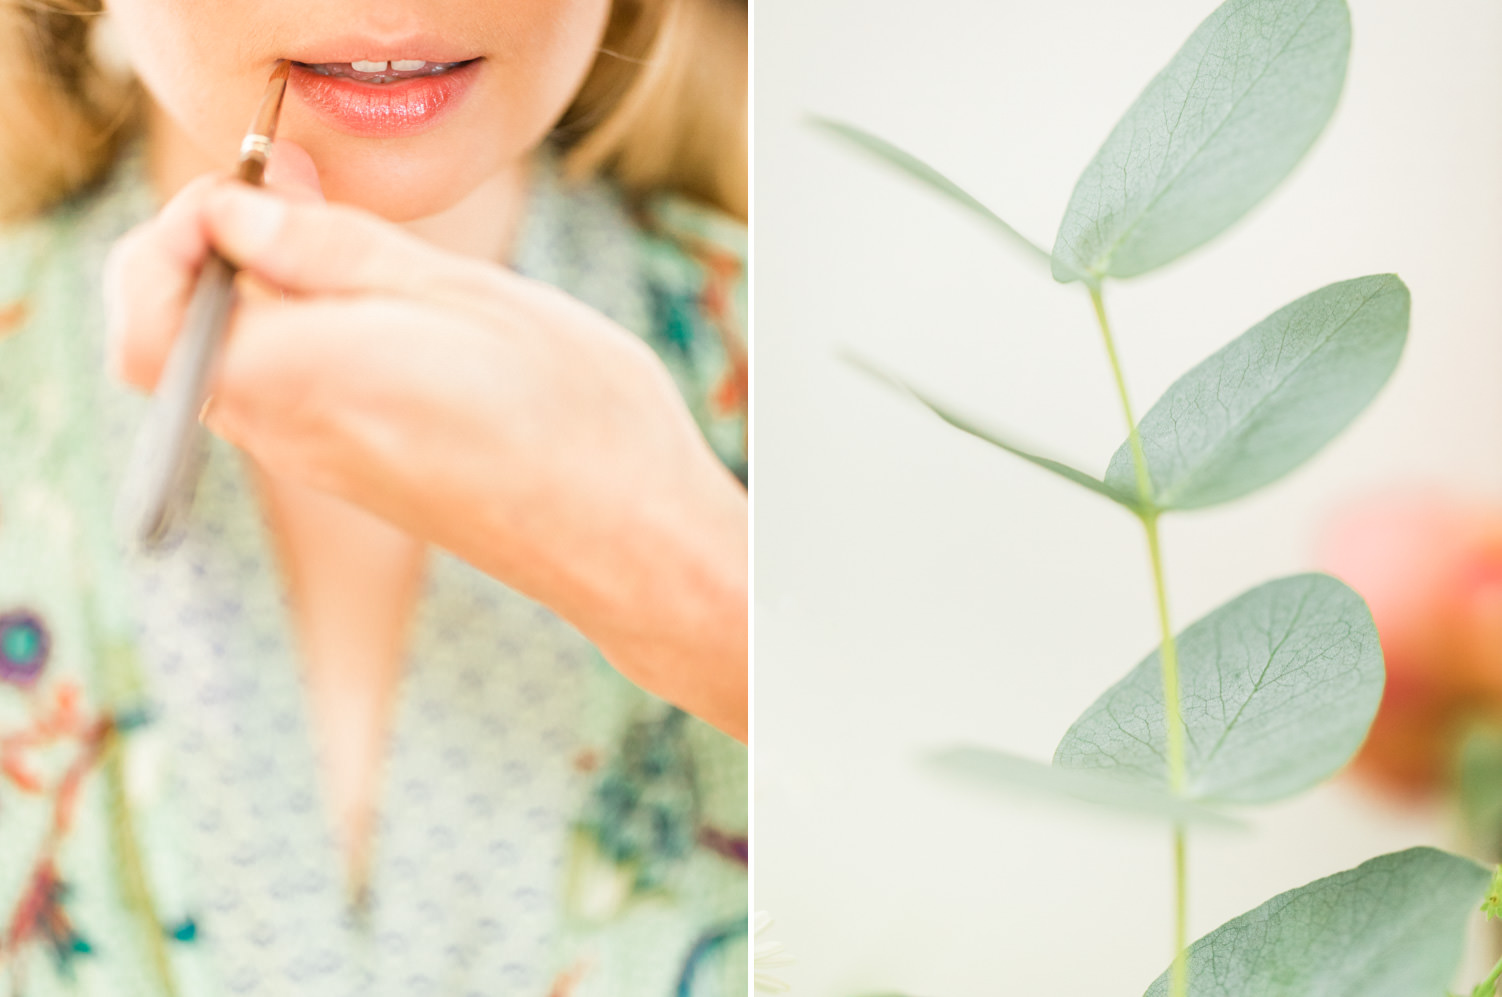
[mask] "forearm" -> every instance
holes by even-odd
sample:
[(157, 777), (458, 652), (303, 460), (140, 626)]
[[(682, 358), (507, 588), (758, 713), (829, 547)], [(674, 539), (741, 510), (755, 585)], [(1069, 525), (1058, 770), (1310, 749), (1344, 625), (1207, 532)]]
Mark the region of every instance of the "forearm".
[(618, 588), (614, 606), (603, 606), (586, 631), (613, 665), (638, 684), (745, 743), (748, 735), (749, 557), (748, 503), (740, 485), (726, 473), (712, 494), (703, 497), (693, 514), (655, 517), (636, 534), (625, 552), (634, 564), (629, 583)]
[(502, 579), (528, 579), (523, 588), (574, 624), (626, 678), (743, 742), (748, 736), (749, 509), (745, 490), (720, 464), (708, 458), (673, 487), (628, 493), (634, 497), (609, 504), (610, 515), (567, 516), (562, 513), (530, 531), (526, 569), (518, 572), (516, 537), (475, 554), (477, 565)]
[[(508, 505), (486, 500), (504, 486), (493, 475), (517, 476), (515, 469), (466, 461), (476, 476), (443, 491), (408, 528), (559, 613), (599, 648), (608, 661), (631, 681), (744, 742), (748, 733), (749, 509), (744, 487), (696, 440), (702, 451), (694, 461), (666, 463), (677, 470), (667, 482), (664, 464), (647, 464), (637, 482), (603, 470), (593, 484), (551, 494), (551, 501), (529, 503), (536, 514), (525, 523), (509, 518)], [(398, 521), (408, 518), (391, 509), (387, 516)]]

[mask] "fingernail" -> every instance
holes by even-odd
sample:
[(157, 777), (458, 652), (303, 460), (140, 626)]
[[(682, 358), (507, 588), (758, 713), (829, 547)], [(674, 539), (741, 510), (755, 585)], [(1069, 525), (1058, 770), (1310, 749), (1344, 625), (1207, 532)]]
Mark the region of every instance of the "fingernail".
[(215, 404), (215, 396), (211, 394), (205, 400), (198, 415), (198, 422), (214, 434), (223, 438), (228, 438), (226, 421), (220, 407)]
[(226, 185), (215, 193), (210, 209), (217, 223), (216, 228), (228, 253), (242, 260), (252, 260), (261, 257), (274, 243), (285, 221), (287, 206), (282, 199), (240, 184)]

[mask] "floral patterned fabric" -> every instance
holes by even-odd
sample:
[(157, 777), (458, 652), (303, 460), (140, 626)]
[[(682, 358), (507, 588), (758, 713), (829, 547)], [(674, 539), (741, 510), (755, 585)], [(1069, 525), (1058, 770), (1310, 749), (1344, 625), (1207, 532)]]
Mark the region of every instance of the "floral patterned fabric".
[[(0, 232), (0, 919), (0, 994), (217, 995), (680, 995), (746, 993), (746, 755), (744, 747), (627, 683), (567, 623), (456, 558), (432, 550), (413, 625), (384, 772), (367, 896), (352, 904), (325, 806), (285, 595), (241, 455), (214, 437), (186, 531), (165, 555), (131, 555), (112, 530), (112, 505), (146, 402), (105, 375), (99, 274), (110, 243), (155, 210), (138, 148), (120, 161), (108, 184), (27, 226)], [(646, 338), (663, 358), (717, 453), (745, 478), (744, 229), (673, 197), (631, 209), (611, 182), (564, 185), (554, 150), (540, 150), (513, 266), (564, 289)]]

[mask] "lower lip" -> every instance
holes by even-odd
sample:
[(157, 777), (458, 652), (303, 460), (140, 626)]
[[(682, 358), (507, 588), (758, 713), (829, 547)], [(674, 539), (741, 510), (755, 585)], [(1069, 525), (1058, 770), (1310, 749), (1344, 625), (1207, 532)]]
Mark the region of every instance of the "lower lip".
[(443, 73), (384, 84), (367, 83), (344, 77), (325, 76), (297, 64), (293, 65), (290, 80), (293, 90), (316, 112), (340, 130), (363, 137), (398, 137), (418, 134), (436, 125), (458, 104), (471, 88), (478, 74), (480, 60), (475, 60)]

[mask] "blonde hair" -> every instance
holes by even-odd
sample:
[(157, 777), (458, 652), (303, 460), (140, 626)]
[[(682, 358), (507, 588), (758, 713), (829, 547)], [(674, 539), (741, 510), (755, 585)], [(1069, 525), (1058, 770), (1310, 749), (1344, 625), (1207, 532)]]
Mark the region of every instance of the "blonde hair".
[[(614, 0), (600, 53), (574, 101), (561, 120), (554, 136), (565, 149), (565, 170), (575, 178), (598, 172), (611, 173), (634, 196), (674, 190), (746, 220), (748, 199), (747, 4), (744, 0)], [(101, 12), (101, 0), (0, 0), (0, 177), (0, 221), (33, 216), (102, 178), (140, 122), (145, 102), (139, 83), (113, 74), (91, 51), (91, 25)]]

